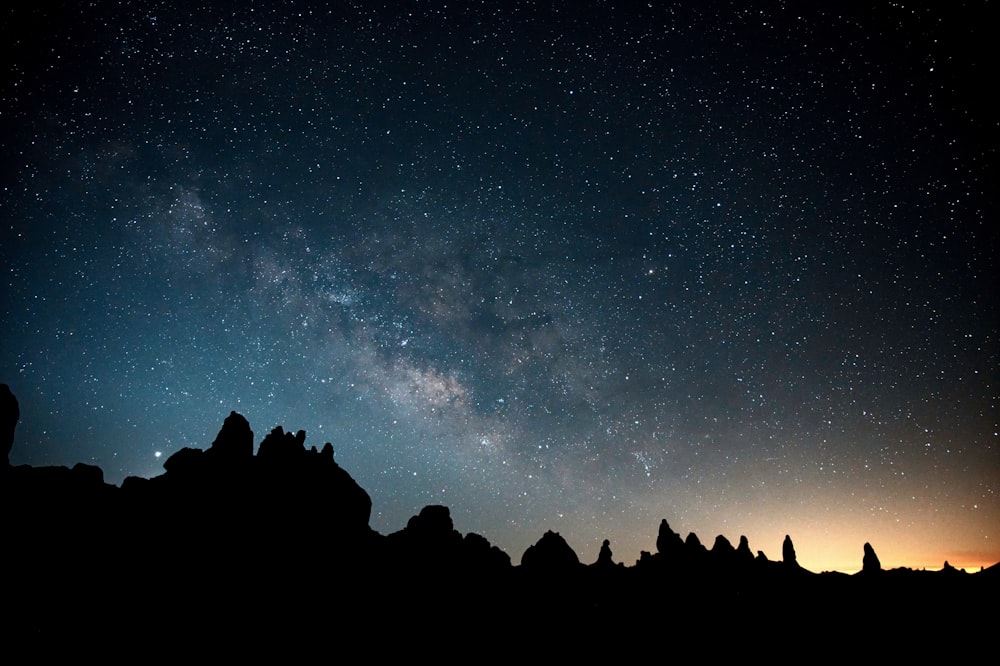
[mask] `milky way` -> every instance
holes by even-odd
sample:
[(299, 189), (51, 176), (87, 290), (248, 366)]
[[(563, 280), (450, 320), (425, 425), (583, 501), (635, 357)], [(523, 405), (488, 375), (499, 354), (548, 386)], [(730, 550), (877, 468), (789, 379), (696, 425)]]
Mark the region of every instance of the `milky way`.
[(515, 559), (547, 529), (562, 533), (585, 561), (593, 561), (604, 537), (627, 565), (654, 545), (661, 518), (683, 534), (748, 536), (752, 547), (777, 560), (784, 534), (791, 534), (803, 566), (857, 571), (864, 541), (871, 541), (886, 566), (979, 566), (1000, 560), (1000, 455), (998, 451), (995, 164), (997, 123), (985, 101), (987, 2), (916, 11), (888, 2), (866, 12), (764, 3), (464, 2), (339, 3), (265, 2), (220, 6), (98, 3), (94, 7), (5, 9), (6, 72), (3, 85), (2, 313), (0, 372), (22, 403), (13, 464), (99, 464), (109, 481), (160, 474), (164, 458), (185, 446), (207, 448), (230, 409), (246, 415), (259, 440), (276, 425), (307, 431), (307, 444), (334, 443), (337, 461), (372, 495), (374, 529), (395, 532), (426, 504), (448, 504), (459, 530), (481, 532)]

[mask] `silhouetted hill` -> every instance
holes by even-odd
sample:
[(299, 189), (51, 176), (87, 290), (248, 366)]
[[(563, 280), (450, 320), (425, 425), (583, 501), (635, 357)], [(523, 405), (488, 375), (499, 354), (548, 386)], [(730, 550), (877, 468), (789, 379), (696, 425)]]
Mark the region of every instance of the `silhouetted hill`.
[[(770, 561), (741, 537), (737, 547), (720, 534), (708, 550), (693, 532), (683, 539), (663, 519), (659, 525), (655, 553), (644, 552), (633, 566), (615, 562), (608, 540), (587, 566), (560, 535), (549, 530), (520, 556), (519, 565), (481, 535), (456, 531), (447, 506), (426, 506), (399, 531), (383, 536), (370, 528), (371, 498), (335, 460), (332, 444), (306, 449), (304, 433), (273, 429), (254, 452), (254, 434), (246, 419), (233, 411), (208, 449), (183, 448), (164, 462), (165, 474), (149, 479), (129, 477), (118, 487), (105, 483), (100, 468), (80, 464), (70, 468), (2, 465), (0, 476), (3, 498), (4, 645), (20, 654), (80, 653), (116, 645), (137, 649), (151, 633), (179, 649), (206, 646), (248, 656), (268, 647), (288, 655), (321, 647), (349, 654), (396, 654), (433, 644), (446, 651), (449, 640), (513, 650), (541, 644), (560, 656), (587, 655), (613, 644), (617, 655), (667, 640), (676, 647), (687, 641), (704, 652), (726, 648), (747, 645), (740, 641), (826, 641), (834, 652), (849, 645), (880, 645), (869, 657), (899, 655), (906, 645), (947, 645), (956, 656), (992, 615), (998, 589), (998, 565), (971, 575), (946, 565), (942, 571), (883, 570), (870, 544), (863, 546), (863, 571), (855, 575), (809, 572), (798, 565), (790, 536), (785, 538), (782, 561)], [(10, 451), (18, 418), (17, 401), (3, 385), (1, 429)]]

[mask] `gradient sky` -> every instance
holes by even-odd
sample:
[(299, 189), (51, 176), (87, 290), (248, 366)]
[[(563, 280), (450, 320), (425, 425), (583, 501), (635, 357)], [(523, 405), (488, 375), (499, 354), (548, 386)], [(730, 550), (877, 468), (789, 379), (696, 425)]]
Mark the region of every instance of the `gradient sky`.
[(373, 497), (372, 527), (392, 533), (427, 504), (446, 504), (460, 532), (477, 531), (518, 560), (549, 529), (561, 533), (585, 562), (595, 561), (603, 538), (626, 565), (654, 549), (660, 519), (710, 545), (719, 533), (779, 560), (785, 533), (808, 569), (857, 571), (868, 540), (886, 567), (981, 566), (1000, 561), (996, 159), (998, 109), (985, 100), (996, 76), (986, 52), (996, 18), (987, 3), (876, 3), (866, 10), (806, 2), (205, 2), (97, 2), (1, 9), (3, 37), (0, 376), (22, 403), (13, 464), (99, 464), (108, 482), (162, 473), (162, 461), (184, 446), (207, 448), (231, 409), (246, 415), (259, 440), (276, 425), (307, 431), (307, 446), (333, 442), (337, 460)]

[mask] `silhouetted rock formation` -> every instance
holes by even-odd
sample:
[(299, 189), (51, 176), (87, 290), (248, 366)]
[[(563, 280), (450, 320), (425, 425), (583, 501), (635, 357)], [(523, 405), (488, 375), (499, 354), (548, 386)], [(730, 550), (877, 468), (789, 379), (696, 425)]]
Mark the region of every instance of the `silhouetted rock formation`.
[(0, 384), (0, 446), (3, 452), (5, 464), (9, 464), (9, 455), (12, 449), (15, 435), (15, 430), (20, 416), (19, 403), (7, 384)]
[(451, 536), (458, 533), (453, 526), (449, 508), (441, 505), (430, 505), (424, 507), (417, 516), (411, 517), (406, 528), (407, 532), (429, 537), (438, 537)]
[[(198, 470), (202, 468), (201, 459), (204, 452), (202, 449), (184, 447), (167, 458), (163, 465), (166, 472), (181, 476), (186, 476), (197, 473)], [(138, 480), (145, 481), (136, 477), (130, 477), (125, 479), (124, 485), (129, 483), (133, 483)]]
[(225, 420), (223, 426), (210, 448), (208, 453), (231, 465), (238, 465), (247, 461), (253, 456), (254, 436), (247, 419), (233, 410)]
[(383, 595), (397, 599), (401, 607), (416, 613), (426, 613), (432, 609), (439, 619), (449, 618), (455, 622), (466, 609), (468, 586), (473, 583), (481, 594), (496, 595), (507, 582), (512, 569), (509, 556), (480, 535), (473, 533), (463, 536), (454, 528), (449, 508), (431, 504), (410, 519), (404, 529), (388, 535), (372, 554), (380, 572), (377, 586)]
[(730, 541), (723, 535), (717, 535), (710, 552), (716, 559), (723, 562), (730, 563), (735, 560), (736, 549), (732, 545)]
[(425, 506), (419, 514), (410, 518), (405, 529), (388, 535), (385, 542), (395, 567), (439, 572), (443, 570), (450, 570), (460, 565), (463, 552), (463, 537), (454, 527), (448, 508), (440, 505)]
[[(736, 561), (745, 565), (751, 564), (754, 560), (754, 556), (749, 546), (748, 540), (746, 536), (741, 535), (738, 547), (736, 549)], [(762, 557), (764, 553), (760, 553)]]
[(863, 566), (862, 571), (865, 573), (876, 573), (882, 570), (881, 564), (872, 546), (866, 542), (863, 548), (864, 553), (863, 558)]
[(782, 561), (786, 566), (797, 567), (799, 566), (797, 560), (793, 543), (789, 535), (786, 535), (782, 546)]
[(550, 530), (546, 532), (538, 542), (526, 549), (521, 558), (521, 566), (527, 569), (549, 572), (563, 572), (572, 571), (580, 564), (578, 556), (561, 535)]
[(684, 546), (689, 561), (703, 562), (708, 551), (694, 532), (690, 532), (685, 539)]
[(683, 551), (684, 543), (679, 534), (672, 531), (666, 519), (662, 519), (658, 531), (656, 542), (657, 552), (668, 558), (675, 558), (680, 556)]
[(720, 534), (721, 535), (717, 535), (710, 552), (725, 557), (729, 557), (735, 554), (735, 549), (730, 542), (725, 536)]
[(614, 566), (613, 557), (610, 547), (610, 541), (606, 538), (603, 542), (599, 552), (598, 558), (594, 565), (602, 567)]
[[(957, 629), (967, 632), (970, 617), (953, 609), (992, 608), (1000, 587), (1000, 566), (970, 575), (946, 563), (942, 572), (883, 570), (870, 544), (864, 544), (863, 572), (880, 575), (813, 574), (798, 565), (790, 536), (784, 538), (781, 562), (770, 562), (760, 550), (755, 558), (744, 535), (736, 548), (720, 534), (709, 552), (692, 531), (683, 542), (663, 519), (656, 534), (656, 553), (643, 552), (633, 568), (613, 563), (609, 540), (603, 542), (596, 563), (585, 567), (562, 535), (549, 530), (523, 553), (519, 567), (512, 567), (510, 557), (478, 533), (459, 534), (447, 506), (427, 505), (400, 530), (383, 537), (369, 527), (372, 499), (335, 461), (332, 443), (306, 449), (306, 433), (273, 428), (253, 455), (253, 433), (247, 420), (233, 411), (208, 450), (185, 448), (166, 459), (163, 475), (148, 479), (129, 477), (120, 488), (105, 483), (101, 469), (80, 463), (73, 467), (2, 467), (4, 604), (9, 622), (0, 638), (9, 649), (45, 650), (49, 645), (86, 645), (97, 637), (111, 645), (129, 636), (148, 637), (148, 624), (182, 613), (185, 620), (169, 633), (183, 650), (245, 646), (256, 653), (264, 644), (286, 651), (301, 641), (328, 649), (331, 644), (366, 650), (372, 626), (402, 646), (447, 639), (450, 632), (482, 645), (523, 640), (525, 645), (574, 638), (583, 642), (559, 644), (561, 651), (591, 656), (587, 646), (597, 639), (618, 648), (636, 635), (665, 633), (679, 640), (703, 634), (707, 626), (741, 646), (748, 640), (780, 640), (854, 636), (854, 617), (842, 609), (864, 607), (883, 614), (872, 620), (901, 632), (935, 614), (935, 634), (951, 648)], [(16, 398), (2, 390), (4, 432), (11, 436), (18, 419)]]
[(510, 570), (512, 564), (509, 555), (497, 546), (491, 544), (487, 538), (475, 532), (468, 532), (463, 539), (463, 551), (467, 560), (466, 568), (473, 568), (479, 567), (488, 572), (498, 572)]

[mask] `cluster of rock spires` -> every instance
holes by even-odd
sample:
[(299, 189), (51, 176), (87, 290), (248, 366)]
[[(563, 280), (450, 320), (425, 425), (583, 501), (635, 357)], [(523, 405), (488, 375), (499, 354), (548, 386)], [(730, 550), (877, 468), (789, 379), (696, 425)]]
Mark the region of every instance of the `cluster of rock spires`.
[[(827, 610), (875, 592), (890, 595), (900, 612), (934, 603), (972, 603), (997, 589), (996, 567), (979, 574), (966, 574), (947, 566), (931, 580), (908, 570), (883, 571), (871, 545), (864, 544), (863, 571), (857, 576), (810, 573), (798, 565), (790, 536), (785, 538), (781, 562), (753, 552), (744, 536), (736, 547), (721, 534), (709, 550), (693, 532), (683, 539), (663, 519), (659, 525), (655, 553), (643, 552), (633, 567), (614, 562), (609, 542), (605, 540), (593, 564), (586, 565), (559, 534), (548, 531), (522, 554), (519, 565), (481, 535), (455, 531), (447, 506), (427, 506), (400, 531), (383, 536), (369, 527), (372, 503), (368, 494), (335, 462), (332, 444), (306, 449), (304, 432), (288, 433), (278, 426), (263, 439), (255, 456), (253, 431), (244, 417), (232, 411), (208, 450), (184, 448), (164, 462), (165, 474), (151, 479), (129, 477), (118, 487), (104, 483), (101, 469), (88, 465), (36, 468), (8, 464), (19, 414), (16, 400), (6, 385), (1, 387), (4, 457), (0, 481), (4, 504), (6, 604), (19, 609), (11, 636), (44, 642), (55, 632), (105, 632), (109, 623), (88, 620), (94, 598), (126, 599), (126, 607), (108, 614), (110, 625), (134, 631), (142, 613), (163, 613), (165, 608), (190, 608), (203, 617), (225, 617), (227, 639), (240, 638), (264, 616), (272, 634), (283, 635), (334, 620), (347, 627), (376, 618), (398, 629), (429, 621), (458, 623), (472, 633), (514, 621), (525, 632), (555, 623), (634, 630), (637, 620), (625, 610), (674, 609), (670, 622), (678, 632), (705, 620), (748, 622), (736, 608), (752, 604), (761, 617), (783, 617), (786, 623), (802, 622), (789, 608), (809, 608), (818, 623)], [(274, 616), (274, 610), (305, 604), (319, 604), (308, 615)], [(154, 602), (137, 598), (141, 587), (152, 587)], [(204, 639), (222, 640), (215, 632)]]

